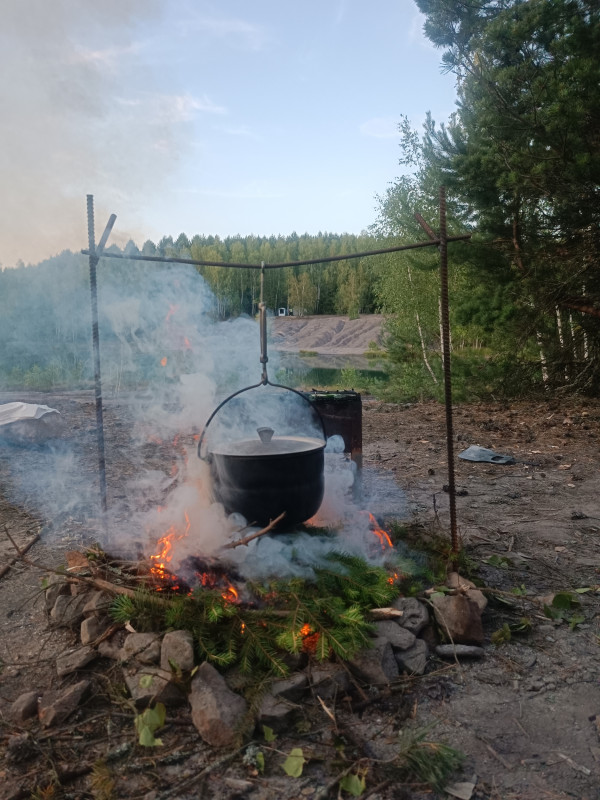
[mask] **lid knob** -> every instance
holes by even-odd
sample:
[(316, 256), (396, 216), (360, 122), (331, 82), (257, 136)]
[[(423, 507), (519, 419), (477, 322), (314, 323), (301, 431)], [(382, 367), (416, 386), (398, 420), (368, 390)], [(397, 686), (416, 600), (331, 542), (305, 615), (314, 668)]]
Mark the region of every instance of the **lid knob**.
[(260, 427), (256, 429), (262, 443), (266, 444), (270, 442), (272, 438), (274, 433), (274, 429), (267, 427)]

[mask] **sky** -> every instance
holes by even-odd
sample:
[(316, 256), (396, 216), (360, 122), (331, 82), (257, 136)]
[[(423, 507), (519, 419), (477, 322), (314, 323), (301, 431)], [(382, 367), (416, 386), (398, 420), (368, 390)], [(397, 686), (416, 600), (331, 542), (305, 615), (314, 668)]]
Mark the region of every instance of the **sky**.
[(34, 263), (66, 249), (78, 250), (87, 245), (86, 194), (94, 194), (97, 240), (111, 212), (118, 218), (109, 242), (124, 245), (130, 237), (139, 245), (166, 235), (273, 235), (360, 232), (376, 221), (377, 199), (400, 173), (398, 125), (403, 114), (420, 130), (428, 110), (438, 122), (445, 121), (455, 108), (454, 78), (440, 71), (441, 54), (422, 35), (423, 18), (412, 0), (306, 0), (302, 4), (270, 0), (70, 0), (3, 0), (0, 36), (0, 183), (0, 266)]

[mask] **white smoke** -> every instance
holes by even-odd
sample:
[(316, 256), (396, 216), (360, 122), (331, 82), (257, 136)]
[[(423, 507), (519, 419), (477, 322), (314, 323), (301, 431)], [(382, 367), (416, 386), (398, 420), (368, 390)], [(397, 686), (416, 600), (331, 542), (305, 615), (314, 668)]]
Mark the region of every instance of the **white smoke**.
[[(2, 146), (0, 150), (0, 175), (4, 189), (0, 203), (0, 263), (11, 267), (19, 260), (34, 262), (85, 241), (85, 194), (92, 192), (103, 199), (97, 215), (103, 224), (114, 205), (135, 224), (137, 211), (148, 191), (164, 184), (184, 149), (185, 124), (174, 123), (173, 109), (140, 107), (141, 95), (124, 96), (123, 73), (137, 75), (137, 85), (156, 86), (150, 60), (143, 55), (149, 43), (140, 38), (145, 24), (163, 12), (163, 0), (3, 0), (0, 30), (0, 93)], [(112, 238), (123, 246), (136, 230), (120, 230)]]
[[(97, 535), (111, 552), (132, 552), (141, 546), (147, 557), (158, 552), (157, 540), (172, 533), (173, 570), (189, 556), (215, 556), (235, 565), (247, 577), (306, 573), (331, 550), (357, 553), (379, 562), (385, 556), (357, 490), (356, 465), (346, 457), (341, 436), (330, 437), (325, 454), (325, 499), (305, 533), (276, 533), (223, 553), (223, 544), (241, 539), (245, 520), (229, 514), (213, 499), (209, 468), (197, 455), (198, 436), (219, 403), (242, 388), (255, 386), (224, 405), (209, 427), (212, 443), (256, 437), (256, 427), (267, 425), (281, 435), (324, 436), (315, 412), (307, 400), (284, 388), (257, 386), (261, 377), (259, 323), (246, 317), (219, 323), (213, 318), (214, 296), (193, 266), (156, 264), (104, 258), (98, 266), (98, 300), (100, 323), (100, 345), (105, 411), (105, 442), (109, 508), (102, 527), (88, 532)], [(10, 464), (17, 500), (37, 508), (53, 525), (55, 535), (75, 517), (82, 526), (100, 514), (94, 425), (80, 434), (78, 422), (65, 441), (46, 448), (5, 450), (3, 457)], [(62, 288), (65, 316), (79, 314), (89, 325), (89, 309), (78, 286)], [(396, 512), (405, 510), (401, 493), (395, 484), (390, 489)], [(276, 381), (278, 361), (276, 351), (269, 350), (269, 375)]]

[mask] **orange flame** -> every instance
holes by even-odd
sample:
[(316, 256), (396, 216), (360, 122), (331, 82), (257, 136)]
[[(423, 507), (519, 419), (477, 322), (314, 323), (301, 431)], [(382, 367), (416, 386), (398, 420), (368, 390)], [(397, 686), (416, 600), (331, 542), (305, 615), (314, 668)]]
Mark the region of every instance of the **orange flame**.
[(165, 322), (169, 322), (172, 316), (177, 312), (179, 306), (172, 304), (169, 305), (169, 310), (165, 318)]
[(233, 603), (237, 602), (239, 596), (238, 592), (233, 585), (229, 585), (225, 591), (221, 595), (223, 599), (227, 602)]
[(160, 364), (163, 368), (164, 367), (167, 365), (167, 358), (166, 356), (160, 360)]
[[(157, 544), (158, 552), (150, 556), (150, 560), (153, 565), (150, 570), (152, 575), (162, 581), (172, 583), (178, 579), (167, 568), (173, 557), (173, 548), (175, 543), (185, 538), (188, 534), (190, 529), (191, 523), (187, 510), (184, 514), (186, 525), (183, 533), (178, 533), (175, 525), (171, 525), (166, 534), (158, 540)], [(160, 512), (164, 510), (160, 505), (157, 510)], [(173, 585), (169, 588), (176, 589), (179, 586)], [(162, 587), (157, 587), (160, 592)]]
[(372, 532), (379, 538), (381, 545), (383, 551), (386, 547), (393, 548), (393, 544), (389, 535), (383, 528), (379, 527), (376, 519), (373, 514), (369, 512), (369, 520), (372, 527)]

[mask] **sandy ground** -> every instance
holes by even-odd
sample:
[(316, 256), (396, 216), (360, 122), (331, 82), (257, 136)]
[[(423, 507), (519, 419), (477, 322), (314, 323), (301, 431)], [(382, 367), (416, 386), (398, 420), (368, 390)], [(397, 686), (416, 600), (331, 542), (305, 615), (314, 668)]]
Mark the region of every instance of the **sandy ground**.
[[(431, 738), (450, 743), (467, 755), (460, 779), (476, 783), (472, 800), (540, 800), (546, 798), (600, 799), (600, 636), (597, 592), (580, 594), (582, 622), (573, 630), (544, 616), (540, 599), (557, 592), (600, 585), (600, 402), (549, 402), (466, 406), (455, 408), (456, 453), (474, 443), (516, 457), (513, 467), (456, 461), (458, 525), (462, 541), (482, 584), (508, 592), (517, 586), (527, 597), (511, 608), (492, 601), (484, 615), (486, 657), (480, 662), (448, 665), (432, 657), (426, 677), (401, 684), (401, 690), (373, 704), (352, 722), (363, 740), (377, 743), (392, 739), (400, 728), (435, 723)], [(0, 765), (0, 798), (29, 798), (35, 781), (50, 780), (55, 771), (102, 759), (122, 741), (134, 742), (131, 716), (114, 690), (109, 663), (98, 662), (89, 670), (99, 690), (89, 706), (50, 736), (31, 723), (18, 727), (5, 716), (9, 703), (23, 691), (56, 686), (55, 657), (73, 642), (70, 633), (50, 630), (41, 599), (40, 574), (18, 562), (0, 581), (0, 749), (14, 736), (25, 733), (34, 745), (24, 763)], [(448, 505), (444, 411), (439, 405), (385, 405), (365, 398), (363, 424), (365, 473), (394, 479), (407, 498), (404, 521), (422, 537), (448, 537)], [(309, 797), (335, 773), (317, 760), (298, 781), (282, 775), (276, 764), (241, 793), (231, 782), (249, 777), (239, 758), (216, 770), (202, 791), (168, 794), (183, 775), (205, 767), (216, 756), (184, 722), (175, 721), (165, 733), (167, 759), (136, 747), (112, 768), (116, 795), (125, 798), (208, 797), (226, 800), (242, 797), (270, 800)], [(0, 479), (5, 497), (0, 504), (0, 526), (22, 546), (41, 528), (42, 538), (28, 552), (33, 559), (51, 565), (60, 563), (65, 549), (80, 547), (99, 531), (92, 514), (57, 509), (54, 521), (34, 513), (35, 501), (16, 503), (7, 498), (14, 476), (7, 452), (0, 452)], [(94, 401), (89, 394), (35, 397), (61, 411), (79, 448), (81, 488), (95, 484)], [(124, 482), (133, 472), (125, 406), (111, 400), (106, 409), (110, 500), (122, 497)], [(490, 641), (494, 631), (522, 616), (531, 618), (533, 631), (496, 648)], [(320, 739), (295, 730), (278, 740), (278, 748), (287, 753), (293, 745), (320, 750), (328, 719), (319, 719)], [(380, 800), (442, 798), (444, 794), (424, 793), (413, 787), (391, 786), (372, 796)], [(72, 780), (52, 797), (92, 798), (89, 777)], [(172, 453), (157, 444), (144, 453), (148, 465), (169, 472)], [(28, 469), (39, 469), (43, 452), (22, 451), (21, 462)], [(2, 563), (14, 556), (14, 547), (2, 536)]]
[(269, 321), (270, 329), (271, 345), (274, 349), (286, 352), (310, 351), (321, 354), (340, 355), (362, 355), (367, 352), (372, 342), (381, 345), (382, 329), (385, 319), (382, 315), (362, 315), (356, 319), (351, 319), (347, 316), (334, 316), (276, 317)]
[[(455, 455), (473, 443), (516, 458), (513, 467), (456, 460), (458, 529), (466, 552), (475, 561), (482, 583), (503, 590), (524, 589), (535, 604), (515, 608), (511, 617), (530, 616), (534, 631), (499, 647), (487, 646), (484, 661), (466, 664), (439, 680), (424, 681), (418, 693), (419, 720), (435, 723), (436, 734), (446, 737), (468, 755), (464, 779), (477, 775), (477, 797), (528, 800), (543, 798), (600, 798), (600, 618), (597, 592), (580, 595), (585, 622), (573, 629), (545, 618), (542, 603), (556, 592), (596, 586), (600, 583), (600, 404), (596, 402), (555, 402), (465, 406), (454, 409)], [(424, 537), (437, 530), (446, 537), (449, 529), (448, 494), (442, 489), (447, 479), (444, 410), (438, 405), (366, 404), (364, 418), (365, 466), (391, 470), (407, 493), (415, 522), (422, 527)], [(488, 639), (506, 620), (503, 606), (492, 602), (483, 616)], [(485, 564), (490, 559), (501, 567)]]

